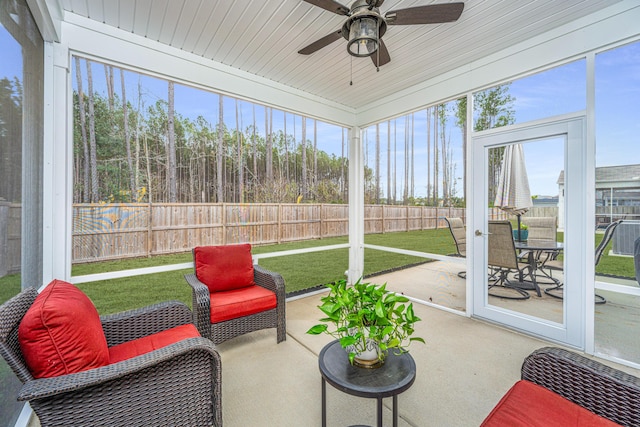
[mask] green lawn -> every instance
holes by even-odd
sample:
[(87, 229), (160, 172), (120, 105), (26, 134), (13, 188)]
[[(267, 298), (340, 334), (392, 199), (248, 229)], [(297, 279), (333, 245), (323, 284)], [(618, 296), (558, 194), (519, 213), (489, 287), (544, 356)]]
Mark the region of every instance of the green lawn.
[[(192, 270), (185, 270), (88, 283), (78, 285), (93, 301), (101, 314), (116, 312), (170, 299), (176, 299), (191, 305), (190, 288), (182, 276)], [(264, 259), (259, 264), (270, 270), (283, 274), (288, 294), (322, 285), (345, 277), (344, 273), (348, 268), (348, 249), (335, 249), (335, 250)], [(366, 243), (422, 251), (432, 251), (443, 254), (456, 252), (448, 229), (383, 234), (366, 236)], [(75, 265), (73, 269), (73, 276), (128, 269), (188, 262), (192, 260), (191, 252), (186, 254)], [(427, 261), (423, 258), (365, 249), (365, 276)], [(326, 239), (265, 246), (254, 246), (252, 252), (256, 254), (321, 246), (347, 243), (347, 237)]]
[[(172, 299), (180, 300), (191, 306), (191, 292), (182, 275), (192, 270), (183, 270), (95, 282), (77, 285), (92, 299), (101, 314), (111, 313)], [(282, 274), (289, 294), (305, 289), (312, 288), (342, 278), (348, 267), (348, 249), (335, 250), (281, 257), (262, 259), (259, 265)], [(369, 244), (442, 254), (455, 254), (455, 246), (448, 229), (432, 230), (366, 235), (365, 242)], [(189, 252), (182, 254), (74, 265), (73, 276), (129, 269), (190, 262), (193, 258)], [(381, 251), (365, 249), (365, 276), (427, 261), (423, 258), (408, 256)], [(634, 278), (635, 274), (632, 257), (608, 256), (608, 247), (596, 271), (600, 274), (606, 274)], [(254, 254), (347, 243), (346, 237), (253, 247)], [(0, 279), (0, 301), (4, 301), (20, 290), (20, 275), (11, 275)], [(602, 234), (596, 234), (596, 245), (602, 238)], [(563, 233), (558, 233), (558, 240), (563, 242)]]

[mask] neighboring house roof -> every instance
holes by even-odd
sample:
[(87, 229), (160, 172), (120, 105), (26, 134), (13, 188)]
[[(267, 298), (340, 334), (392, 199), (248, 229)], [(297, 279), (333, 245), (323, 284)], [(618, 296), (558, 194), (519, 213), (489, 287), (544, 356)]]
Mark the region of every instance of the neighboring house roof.
[[(628, 182), (637, 181), (637, 186), (640, 187), (640, 164), (634, 164), (632, 165), (609, 166), (603, 167), (597, 167), (595, 171), (596, 187), (599, 183), (614, 182)], [(557, 181), (558, 184), (564, 184), (564, 170), (562, 170)]]

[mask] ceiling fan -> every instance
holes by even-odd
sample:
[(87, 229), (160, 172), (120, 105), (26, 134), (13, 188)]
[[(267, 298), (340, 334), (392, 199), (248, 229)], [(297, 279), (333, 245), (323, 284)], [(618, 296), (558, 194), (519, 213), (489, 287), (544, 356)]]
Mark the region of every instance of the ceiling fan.
[(428, 5), (388, 11), (383, 17), (378, 8), (383, 4), (384, 0), (356, 0), (350, 8), (343, 5), (333, 0), (304, 0), (306, 2), (337, 14), (347, 16), (347, 20), (340, 29), (314, 42), (298, 51), (299, 54), (308, 55), (313, 53), (343, 37), (348, 41), (347, 50), (352, 56), (361, 57), (369, 56), (377, 67), (390, 62), (390, 55), (382, 39), (389, 25), (410, 25), (443, 23), (456, 21), (460, 16), (464, 8), (464, 3), (460, 2)]

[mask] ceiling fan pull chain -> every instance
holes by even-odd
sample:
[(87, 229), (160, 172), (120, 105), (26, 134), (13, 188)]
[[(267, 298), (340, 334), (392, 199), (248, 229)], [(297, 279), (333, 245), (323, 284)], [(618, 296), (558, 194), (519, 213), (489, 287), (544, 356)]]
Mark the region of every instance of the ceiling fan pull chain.
[(352, 78), (353, 74), (353, 56), (350, 56), (350, 86), (354, 85), (353, 84)]
[(376, 50), (377, 59), (376, 62), (376, 71), (379, 72), (380, 56), (381, 41), (379, 32), (380, 26), (379, 22), (378, 21), (376, 28), (376, 36), (378, 44), (378, 48)]

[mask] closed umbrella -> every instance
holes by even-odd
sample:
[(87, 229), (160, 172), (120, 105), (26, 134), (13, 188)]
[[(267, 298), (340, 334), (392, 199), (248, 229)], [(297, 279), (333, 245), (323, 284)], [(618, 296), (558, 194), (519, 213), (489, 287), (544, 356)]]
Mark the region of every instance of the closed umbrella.
[(533, 205), (532, 201), (524, 156), (524, 151), (521, 144), (512, 144), (505, 147), (495, 201), (494, 205), (504, 211), (516, 215), (518, 224), (518, 235), (520, 237), (521, 215), (527, 212)]

